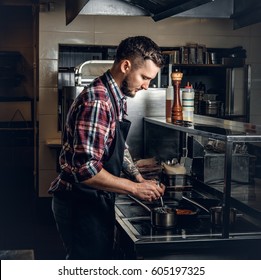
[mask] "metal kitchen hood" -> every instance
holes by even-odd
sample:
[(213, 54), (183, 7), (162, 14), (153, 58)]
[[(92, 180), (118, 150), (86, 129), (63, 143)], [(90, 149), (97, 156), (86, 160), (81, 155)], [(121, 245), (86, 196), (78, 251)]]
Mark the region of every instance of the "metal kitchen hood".
[(234, 29), (236, 29), (260, 22), (261, 18), (261, 4), (260, 0), (247, 0), (249, 1), (241, 0), (234, 0), (234, 14), (230, 17), (233, 19), (234, 23)]
[(236, 29), (256, 23), (261, 22), (261, 4), (260, 0), (191, 0), (122, 0), (66, 0), (66, 24), (68, 25), (78, 14), (83, 15), (101, 15), (132, 16), (150, 16), (155, 22), (172, 16), (181, 17), (206, 18), (231, 18), (234, 22), (234, 29)]
[(142, 0), (73, 0), (66, 0), (66, 24), (69, 24), (78, 14), (83, 15), (106, 15), (129, 16), (151, 16), (155, 22), (172, 16), (189, 17), (199, 17), (225, 18), (229, 18), (233, 12), (233, 0), (150, 0), (146, 1)]

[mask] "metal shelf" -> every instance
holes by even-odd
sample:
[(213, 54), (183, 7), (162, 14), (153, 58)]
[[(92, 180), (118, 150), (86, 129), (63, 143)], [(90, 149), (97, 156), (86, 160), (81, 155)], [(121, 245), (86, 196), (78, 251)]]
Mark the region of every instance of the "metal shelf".
[(197, 135), (212, 138), (214, 138), (228, 142), (261, 142), (261, 125), (257, 125), (229, 120), (199, 115), (194, 114), (194, 122), (192, 126), (186, 127), (188, 126), (177, 125), (170, 123), (166, 122), (165, 117), (144, 117), (145, 122), (151, 123), (172, 129), (187, 133), (191, 135)]

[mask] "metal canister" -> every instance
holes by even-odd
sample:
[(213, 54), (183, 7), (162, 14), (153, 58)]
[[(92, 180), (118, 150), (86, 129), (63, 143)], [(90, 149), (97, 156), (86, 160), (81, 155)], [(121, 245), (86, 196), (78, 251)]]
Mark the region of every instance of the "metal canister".
[[(222, 226), (223, 222), (223, 208), (220, 206), (216, 206), (218, 207), (211, 207), (210, 209), (211, 221), (212, 225), (217, 226)], [(230, 208), (229, 219), (229, 221), (230, 225), (234, 224), (236, 220), (237, 210), (234, 208)]]
[(221, 101), (211, 100), (203, 100), (205, 101), (201, 101), (201, 106), (202, 112), (204, 115), (215, 116), (219, 116), (220, 114), (221, 105)]

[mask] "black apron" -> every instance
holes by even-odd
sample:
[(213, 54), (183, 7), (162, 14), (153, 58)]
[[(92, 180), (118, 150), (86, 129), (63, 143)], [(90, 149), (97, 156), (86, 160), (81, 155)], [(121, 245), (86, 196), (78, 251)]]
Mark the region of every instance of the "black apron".
[[(114, 228), (115, 226), (115, 212), (114, 208), (115, 202), (115, 194), (110, 192), (95, 189), (84, 184), (78, 183), (74, 183), (72, 186), (72, 191), (71, 195), (72, 199), (72, 237), (68, 238), (68, 234), (64, 239), (62, 233), (60, 232), (66, 247), (67, 253), (67, 259), (113, 259)], [(122, 169), (123, 157), (124, 155), (125, 143), (131, 123), (126, 120), (121, 121), (117, 120), (116, 123), (115, 136), (111, 147), (109, 160), (103, 165), (104, 169), (115, 176), (119, 177)], [(116, 114), (116, 106), (114, 98), (111, 92), (105, 76), (102, 76), (102, 81), (107, 89)]]

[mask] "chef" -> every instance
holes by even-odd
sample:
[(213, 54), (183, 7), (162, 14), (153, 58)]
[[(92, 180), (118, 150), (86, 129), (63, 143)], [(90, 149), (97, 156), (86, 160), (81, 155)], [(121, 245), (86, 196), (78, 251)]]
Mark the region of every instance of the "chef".
[[(115, 217), (114, 205), (115, 201), (115, 194), (129, 194), (143, 200), (150, 201), (158, 199), (164, 194), (164, 186), (159, 187), (155, 180), (145, 180), (134, 165), (126, 143), (127, 135), (131, 124), (126, 118), (127, 112), (126, 97), (134, 97), (139, 90), (148, 89), (151, 80), (155, 78), (164, 62), (160, 49), (150, 38), (144, 36), (128, 37), (121, 42), (117, 49), (113, 66), (101, 76), (97, 78), (76, 97), (68, 112), (62, 142), (62, 147), (59, 159), (61, 172), (51, 184), (48, 192), (53, 195), (52, 208), (57, 227), (66, 250), (66, 259), (113, 259), (113, 248)], [(126, 172), (128, 179), (120, 177), (121, 171)]]

